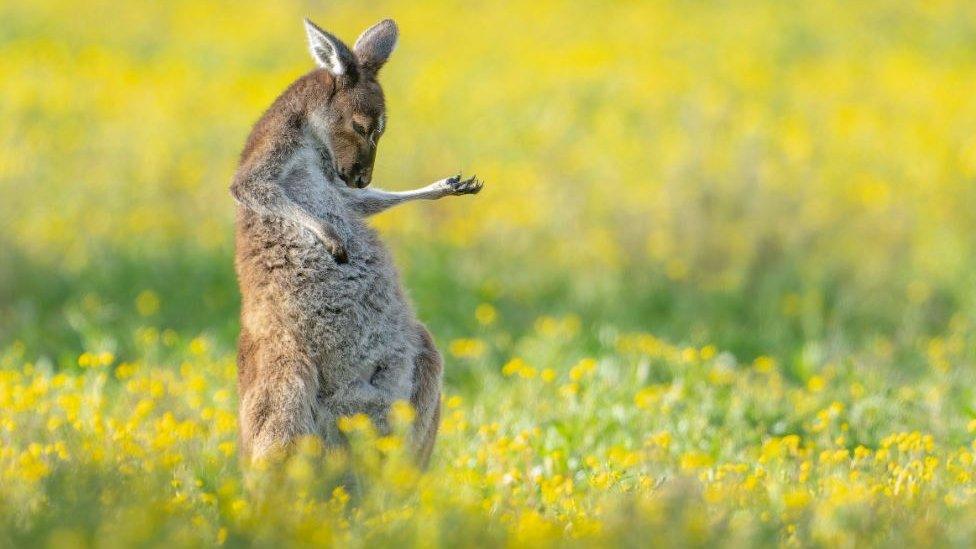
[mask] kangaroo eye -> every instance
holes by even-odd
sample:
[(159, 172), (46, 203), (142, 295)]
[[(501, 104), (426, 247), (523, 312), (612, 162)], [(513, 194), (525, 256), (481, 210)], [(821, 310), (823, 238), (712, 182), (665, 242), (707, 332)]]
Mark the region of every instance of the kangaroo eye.
[(365, 137), (366, 137), (366, 132), (364, 127), (358, 123), (354, 122), (352, 124), (353, 128), (360, 136)]

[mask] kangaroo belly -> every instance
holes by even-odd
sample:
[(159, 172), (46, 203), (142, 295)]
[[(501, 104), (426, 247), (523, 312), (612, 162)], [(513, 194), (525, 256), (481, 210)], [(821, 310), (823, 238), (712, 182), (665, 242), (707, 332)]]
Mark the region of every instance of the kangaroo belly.
[(242, 326), (254, 338), (288, 338), (292, 349), (318, 368), (324, 392), (328, 393), (358, 380), (369, 380), (380, 370), (384, 370), (385, 389), (393, 399), (409, 397), (413, 359), (417, 352), (413, 328), (417, 322), (399, 284), (399, 278), (388, 252), (373, 232), (364, 226), (351, 237), (348, 246), (349, 258), (347, 264), (337, 264), (319, 242), (302, 230), (288, 226), (274, 227), (264, 227), (268, 237), (262, 241), (251, 237), (245, 240), (256, 249), (238, 246), (238, 275), (252, 283), (242, 286)]

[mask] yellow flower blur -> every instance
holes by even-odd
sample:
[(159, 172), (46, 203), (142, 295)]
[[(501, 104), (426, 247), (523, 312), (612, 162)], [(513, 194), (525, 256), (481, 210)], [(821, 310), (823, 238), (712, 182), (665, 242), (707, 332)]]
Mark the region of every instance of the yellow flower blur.
[[(968, 0), (920, 2), (643, 1), (621, 2), (327, 2), (131, 2), (40, 0), (0, 4), (0, 506), (0, 546), (646, 546), (973, 546), (976, 542), (976, 331), (973, 318), (976, 235), (976, 4)], [(371, 220), (394, 252), (420, 316), (429, 325), (446, 360), (441, 429), (430, 471), (418, 471), (409, 463), (412, 410), (404, 401), (392, 406), (387, 434), (361, 414), (337, 419), (335, 434), (349, 444), (327, 449), (316, 437), (302, 437), (268, 463), (238, 464), (235, 347), (237, 305), (232, 266), (234, 203), (226, 190), (249, 127), (287, 84), (312, 67), (300, 23), (308, 15), (351, 43), (365, 26), (390, 15), (400, 24), (401, 43), (382, 73), (390, 124), (378, 153), (374, 181), (394, 191), (420, 186), (463, 169), (487, 181), (480, 195), (401, 207)]]

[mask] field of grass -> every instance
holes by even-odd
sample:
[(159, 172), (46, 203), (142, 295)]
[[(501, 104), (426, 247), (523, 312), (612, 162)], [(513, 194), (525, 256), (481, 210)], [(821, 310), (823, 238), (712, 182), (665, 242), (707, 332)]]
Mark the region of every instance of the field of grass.
[[(43, 0), (0, 4), (0, 546), (255, 545), (637, 545), (976, 545), (976, 26), (976, 6), (968, 0), (919, 2), (648, 1), (510, 2), (129, 2)], [(321, 449), (313, 439), (281, 467), (243, 473), (236, 460), (235, 345), (238, 297), (232, 264), (233, 202), (226, 189), (250, 125), (290, 81), (311, 68), (300, 21), (307, 15), (350, 42), (367, 26), (388, 15), (400, 24), (401, 42), (382, 75), (390, 114), (373, 181), (380, 187), (405, 190), (463, 170), (488, 182), (479, 196), (404, 206), (374, 219), (397, 258), (410, 294), (446, 356), (444, 423), (431, 470), (421, 475), (406, 464), (401, 436), (377, 438), (359, 416), (342, 421), (355, 445), (348, 456)], [(411, 410), (398, 408), (395, 417), (404, 426)]]

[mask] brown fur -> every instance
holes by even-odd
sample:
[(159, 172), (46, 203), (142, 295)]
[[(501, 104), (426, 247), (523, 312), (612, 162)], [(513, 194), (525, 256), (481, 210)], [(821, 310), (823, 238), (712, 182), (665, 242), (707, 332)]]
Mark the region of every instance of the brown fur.
[(417, 333), (421, 340), (421, 353), (417, 356), (413, 380), (413, 391), (410, 402), (416, 411), (414, 443), (418, 464), (422, 467), (426, 467), (430, 459), (439, 426), (441, 385), (443, 362), (430, 333), (424, 326), (418, 325)]
[(328, 444), (342, 443), (335, 422), (341, 416), (365, 412), (384, 431), (390, 405), (397, 400), (409, 400), (417, 410), (413, 445), (419, 465), (428, 464), (438, 428), (442, 361), (430, 334), (417, 319), (400, 286), (398, 273), (377, 234), (366, 225), (364, 218), (409, 200), (478, 193), (482, 184), (475, 179), (448, 178), (414, 191), (396, 193), (364, 188), (370, 182), (376, 146), (384, 126), (385, 112), (382, 90), (374, 77), (396, 43), (396, 26), (388, 20), (371, 27), (356, 43), (355, 54), (331, 35), (308, 22), (311, 50), (322, 67), (299, 78), (275, 101), (256, 124), (245, 145), (231, 191), (238, 202), (235, 263), (242, 299), (238, 362), (240, 449), (245, 458), (261, 457), (303, 435), (320, 435)]

